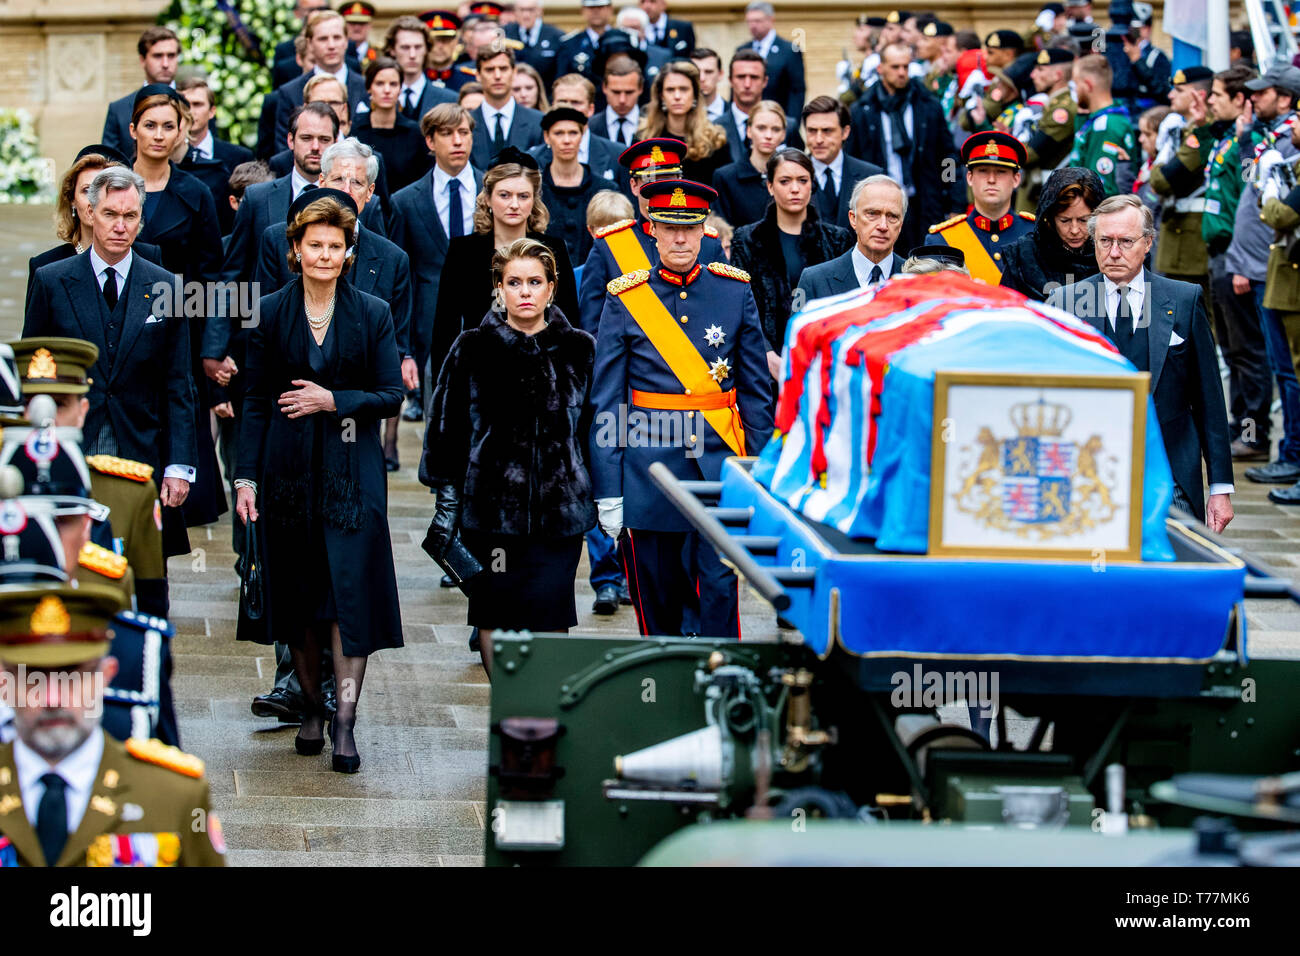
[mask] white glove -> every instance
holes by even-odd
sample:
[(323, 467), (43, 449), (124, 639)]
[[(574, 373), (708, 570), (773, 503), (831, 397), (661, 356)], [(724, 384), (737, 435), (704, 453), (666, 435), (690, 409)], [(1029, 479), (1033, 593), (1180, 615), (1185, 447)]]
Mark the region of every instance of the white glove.
[(1262, 190), (1264, 186), (1272, 177), (1272, 169), (1279, 164), (1285, 162), (1285, 159), (1277, 149), (1271, 148), (1265, 151), (1255, 166), (1255, 184)]
[(611, 497), (597, 499), (598, 521), (601, 528), (611, 539), (617, 539), (623, 527), (623, 497)]
[(1269, 176), (1262, 181), (1262, 185), (1260, 197), (1260, 204), (1261, 206), (1270, 199), (1283, 199), (1281, 182), (1277, 176)]

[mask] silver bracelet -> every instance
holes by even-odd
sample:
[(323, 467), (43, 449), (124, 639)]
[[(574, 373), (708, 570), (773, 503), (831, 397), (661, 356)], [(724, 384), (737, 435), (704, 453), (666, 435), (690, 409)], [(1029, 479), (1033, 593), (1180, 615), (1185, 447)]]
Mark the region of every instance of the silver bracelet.
[(235, 489), (247, 488), (255, 492), (257, 491), (257, 486), (256, 482), (250, 479), (234, 479), (233, 484)]

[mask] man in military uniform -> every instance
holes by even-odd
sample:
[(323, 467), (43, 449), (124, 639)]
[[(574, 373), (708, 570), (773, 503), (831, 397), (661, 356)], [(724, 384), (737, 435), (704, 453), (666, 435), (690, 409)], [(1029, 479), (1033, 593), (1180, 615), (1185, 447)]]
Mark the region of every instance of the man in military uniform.
[(344, 18), (346, 34), (348, 39), (348, 52), (357, 59), (361, 73), (365, 70), (369, 63), (378, 57), (378, 51), (369, 42), (369, 30), (377, 8), (365, 0), (347, 0), (337, 8)]
[(650, 269), (631, 272), (611, 281), (599, 328), (591, 394), (594, 415), (589, 454), (600, 525), (613, 538), (620, 536), (624, 563), (642, 634), (682, 635), (685, 612), (698, 593), (698, 631), (703, 636), (739, 638), (737, 578), (652, 484), (647, 468), (658, 460), (680, 478), (718, 480), (725, 457), (757, 454), (772, 432), (771, 379), (766, 360), (766, 345), (747, 274), (723, 262), (699, 262), (705, 219), (716, 193), (705, 185), (683, 180), (658, 180), (643, 186), (658, 256)]
[(975, 133), (965, 140), (961, 149), (961, 158), (966, 167), (966, 179), (972, 193), (973, 207), (970, 212), (930, 227), (926, 243), (954, 246), (962, 250), (971, 276), (992, 285), (999, 285), (1002, 269), (1002, 249), (1032, 231), (1034, 219), (1032, 214), (1012, 212), (1012, 198), (1021, 181), (1021, 169), (1025, 159), (1025, 147), (1011, 135), (998, 131)]
[(1063, 165), (1094, 169), (1101, 179), (1108, 195), (1130, 192), (1138, 172), (1139, 149), (1134, 128), (1127, 111), (1113, 100), (1111, 87), (1112, 73), (1108, 61), (1101, 54), (1092, 54), (1075, 61), (1073, 75), (1080, 110), (1087, 114), (1079, 116), (1079, 128), (1073, 139), (1073, 149)]
[(1051, 48), (1040, 51), (1035, 58), (1031, 80), (1037, 92), (1049, 96), (1026, 145), (1026, 157), (1024, 169), (1027, 174), (1027, 187), (1021, 194), (1021, 207), (1026, 210), (1036, 209), (1038, 192), (1049, 174), (1058, 167), (1069, 153), (1074, 136), (1077, 109), (1069, 85), (1074, 55), (1069, 49)]
[(559, 39), (560, 47), (556, 59), (556, 77), (571, 73), (579, 73), (600, 87), (599, 78), (595, 70), (595, 61), (601, 38), (609, 30), (612, 20), (612, 0), (582, 0), (582, 8), (587, 27), (566, 34)]
[(103, 731), (99, 718), (102, 688), (112, 680), (118, 664), (109, 654), (109, 623), (121, 605), (114, 591), (92, 585), (44, 583), (7, 588), (0, 610), (0, 658), (10, 684), (23, 695), (14, 715), (16, 741), (0, 746), (0, 866), (223, 866), (225, 849), (220, 822), (210, 809), (209, 790), (202, 761), (158, 741), (128, 740), (124, 746)]
[[(428, 30), (429, 47), (425, 70), (426, 78), (435, 86), (456, 90), (474, 78), (465, 74), (456, 67), (458, 47), (457, 38), (462, 24), (460, 19), (454, 12), (443, 10), (428, 10), (418, 16)], [(420, 117), (413, 117), (418, 122)]]
[[(1024, 51), (1023, 39), (1014, 30), (995, 30), (985, 38), (986, 73), (991, 76), (994, 70), (1007, 70)], [(990, 97), (991, 87), (985, 89), (982, 103), (986, 118), (989, 122), (1001, 112), (1005, 104)]]
[[(90, 558), (103, 567), (116, 568), (118, 555), (130, 566), (137, 608), (145, 614), (164, 618), (169, 611), (165, 561), (163, 557), (160, 504), (150, 465), (100, 454), (86, 459), (90, 477), (89, 496), (109, 509), (106, 539), (92, 533), (93, 540), (113, 553), (111, 558), (88, 548)], [(56, 402), (55, 427), (81, 429), (88, 408), (86, 372), (98, 358), (98, 347), (84, 340), (60, 338), (28, 338), (12, 343), (20, 374), (23, 397), (29, 402), (36, 395), (47, 395)]]
[(1174, 157), (1163, 164), (1152, 165), (1149, 183), (1163, 201), (1159, 237), (1156, 249), (1155, 271), (1173, 279), (1190, 282), (1200, 285), (1212, 305), (1208, 290), (1208, 257), (1202, 235), (1202, 217), (1205, 206), (1205, 181), (1203, 172), (1213, 141), (1206, 128), (1192, 128), (1193, 116), (1205, 117), (1207, 100), (1214, 74), (1208, 67), (1192, 66), (1175, 72), (1170, 100), (1174, 110), (1188, 121), (1180, 132), (1180, 144)]

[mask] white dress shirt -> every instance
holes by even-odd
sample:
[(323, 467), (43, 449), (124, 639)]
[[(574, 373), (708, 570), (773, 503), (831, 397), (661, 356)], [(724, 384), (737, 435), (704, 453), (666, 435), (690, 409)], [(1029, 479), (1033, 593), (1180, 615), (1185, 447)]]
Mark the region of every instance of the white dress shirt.
[(540, 32), (543, 22), (539, 16), (531, 30), (526, 30), (520, 29), (520, 40), (525, 43), (526, 47), (531, 47), (536, 46), (539, 41)]
[(296, 163), (291, 169), (291, 201), (296, 199), (304, 188), (309, 184), (315, 184), (314, 181), (306, 179), (299, 173)]
[(191, 149), (196, 151), (202, 156), (207, 159), (212, 159), (214, 155), (214, 137), (212, 136), (209, 128), (205, 126), (203, 139), (196, 143), (191, 143)]
[(15, 737), (14, 713), (13, 709), (6, 704), (0, 702), (0, 744), (4, 744), (10, 742)]
[(714, 98), (710, 103), (706, 104), (706, 110), (708, 118), (711, 122), (717, 122), (721, 117), (725, 111), (727, 104), (724, 98), (715, 92)]
[[(313, 76), (331, 76), (339, 82), (344, 92), (345, 99), (349, 99), (349, 91), (348, 82), (349, 72), (346, 61), (337, 72), (330, 72), (319, 66), (314, 67)], [(364, 99), (358, 103), (354, 109), (350, 108), (350, 112), (355, 116), (370, 110), (368, 104)]]
[(742, 145), (747, 136), (747, 126), (749, 119), (749, 114), (737, 107), (733, 100), (730, 104), (733, 120), (739, 133)]
[[(1126, 296), (1135, 330), (1143, 311), (1148, 281), (1143, 268), (1129, 285)], [(1116, 319), (1119, 307), (1119, 287), (1109, 277), (1102, 275), (1105, 293), (1108, 326), (1112, 333), (1116, 330)], [(1231, 483), (1211, 483), (1207, 491), (1210, 496), (1221, 494), (1234, 494), (1235, 486)], [(1176, 345), (1182, 340), (1174, 341), (1178, 334), (1174, 331), (1169, 345)]]
[(639, 124), (640, 114), (640, 105), (634, 105), (632, 110), (625, 116), (620, 116), (610, 105), (605, 108), (606, 127), (610, 139), (619, 143), (624, 142), (619, 137), (620, 130), (619, 123), (624, 122), (623, 132), (629, 143), (636, 141), (636, 132)]
[(832, 178), (832, 185), (838, 197), (842, 188), (843, 178), (844, 154), (841, 150), (830, 164), (826, 164), (815, 158), (812, 158), (816, 178), (815, 189), (822, 190), (825, 173), (829, 168)]
[(103, 731), (97, 727), (81, 745), (53, 766), (19, 739), (15, 739), (13, 746), (14, 765), (25, 812), (32, 827), (36, 825), (39, 806), (46, 789), (40, 778), (51, 771), (61, 776), (67, 785), (65, 792), (69, 835), (77, 831), (89, 805), (97, 772), (103, 757), (104, 743)]
[(774, 28), (768, 32), (762, 39), (751, 42), (751, 47), (755, 49), (766, 59), (770, 52), (771, 48), (778, 36)]
[(451, 236), (449, 181), (454, 178), (461, 184), (460, 196), (463, 228), (462, 235), (470, 235), (474, 232), (473, 215), (477, 194), (472, 167), (468, 163), (455, 178), (435, 163), (433, 175), (433, 187), (436, 210), (446, 235)]
[(428, 81), (425, 75), (422, 73), (417, 76), (416, 82), (410, 83), (403, 82), (402, 88), (399, 92), (398, 104), (398, 110), (402, 109), (406, 96), (406, 91), (410, 91), (410, 101), (413, 106), (418, 106), (425, 86)]
[(485, 99), (481, 105), (485, 123), (485, 130), (487, 139), (490, 144), (495, 136), (497, 123), (496, 118), (499, 114), (502, 119), (502, 138), (507, 144), (515, 114), (516, 102), (511, 96), (500, 110), (494, 108)]
[[(133, 261), (133, 252), (129, 248), (123, 259), (111, 266), (99, 256), (93, 245), (89, 251), (90, 261), (101, 295), (105, 286), (107, 272), (110, 268), (116, 273), (115, 280), (119, 298), (124, 294), (126, 281)], [(196, 470), (193, 466), (170, 464), (164, 468), (164, 478), (179, 478), (191, 483), (195, 480)]]
[(861, 250), (856, 242), (851, 252), (851, 260), (859, 286), (864, 289), (870, 286), (870, 276), (873, 268), (880, 268), (882, 276), (881, 282), (890, 278), (892, 271), (894, 257), (892, 251), (878, 263), (873, 263)]

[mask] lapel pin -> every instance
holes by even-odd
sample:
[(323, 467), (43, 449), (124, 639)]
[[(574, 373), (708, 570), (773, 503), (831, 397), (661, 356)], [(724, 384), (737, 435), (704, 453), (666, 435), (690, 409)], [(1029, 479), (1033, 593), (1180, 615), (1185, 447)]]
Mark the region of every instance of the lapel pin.
[(105, 773), (103, 779), (103, 785), (108, 788), (117, 788), (119, 781), (119, 773), (114, 769), (109, 768)]
[(110, 798), (100, 795), (94, 795), (89, 803), (91, 809), (109, 816), (115, 815), (117, 809), (116, 804)]

